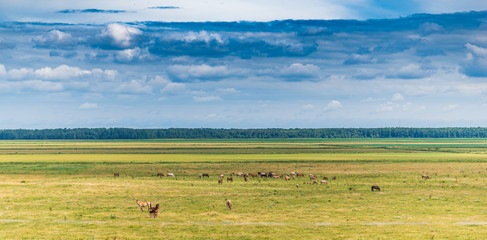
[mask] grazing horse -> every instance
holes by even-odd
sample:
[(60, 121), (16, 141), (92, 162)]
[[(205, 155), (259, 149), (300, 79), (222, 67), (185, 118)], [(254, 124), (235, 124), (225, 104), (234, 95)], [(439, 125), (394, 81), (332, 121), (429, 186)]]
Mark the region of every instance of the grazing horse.
[(224, 174), (220, 174), (219, 177), (220, 178), (224, 178)]
[(376, 185), (372, 185), (374, 186), (371, 186), (371, 191), (377, 190), (380, 191), (380, 187)]
[(219, 179), (218, 182), (218, 184), (222, 184), (223, 183), (223, 179)]
[(319, 184), (323, 184), (327, 185), (327, 181), (325, 180), (321, 180), (321, 183)]
[(244, 181), (247, 182), (248, 182), (248, 178), (246, 177), (244, 177)]
[(289, 181), (291, 179), (289, 178), (291, 177), (287, 176), (285, 178), (286, 181)]
[(310, 180), (315, 180), (318, 178), (314, 175), (310, 174), (309, 176)]
[(328, 180), (328, 177), (324, 176), (323, 179), (324, 180)]
[(231, 177), (227, 177), (227, 182), (231, 181), (232, 182), (233, 182), (233, 178)]
[(336, 180), (336, 176), (334, 176), (333, 175), (332, 180)]
[(297, 173), (297, 177), (304, 177), (304, 174), (301, 173)]
[(203, 174), (202, 175), (203, 179), (205, 177), (209, 178), (209, 174), (205, 173)]
[(114, 173), (114, 177), (119, 177), (119, 173)]
[(165, 175), (162, 173), (157, 173), (158, 178), (159, 177), (163, 177)]
[(318, 184), (317, 180), (315, 180), (314, 179), (313, 184)]
[(175, 177), (174, 173), (168, 173), (167, 176), (170, 177)]
[(230, 211), (231, 209), (232, 211), (232, 204), (230, 200), (226, 199), (226, 204)]
[(261, 172), (260, 177), (266, 177), (267, 179), (268, 175), (267, 173), (262, 173)]
[(157, 205), (153, 208), (150, 208), (149, 210), (150, 218), (157, 218), (157, 216), (159, 208), (159, 204), (155, 204)]
[(422, 179), (429, 179), (429, 176), (427, 175), (422, 175)]
[(136, 200), (137, 205), (139, 206), (141, 211), (143, 212), (143, 208), (145, 207), (149, 207), (148, 208), (149, 211), (151, 207), (151, 203), (148, 201), (145, 202), (143, 201)]
[(299, 188), (299, 184), (296, 184), (296, 188)]

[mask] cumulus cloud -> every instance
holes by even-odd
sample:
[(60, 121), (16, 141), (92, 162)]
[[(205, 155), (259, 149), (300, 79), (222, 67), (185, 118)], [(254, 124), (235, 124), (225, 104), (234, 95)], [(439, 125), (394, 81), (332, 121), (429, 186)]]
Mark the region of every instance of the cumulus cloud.
[(117, 52), (116, 57), (115, 57), (117, 61), (122, 62), (126, 62), (141, 61), (150, 57), (150, 53), (148, 52), (148, 48), (140, 49), (142, 48), (137, 47), (132, 49), (127, 49)]
[(353, 53), (350, 57), (343, 62), (344, 65), (364, 64), (378, 63), (378, 59), (369, 55), (365, 55)]
[(391, 100), (394, 101), (405, 101), (405, 99), (403, 95), (399, 93), (395, 93), (392, 98)]
[(48, 33), (38, 37), (34, 38), (33, 41), (35, 43), (36, 47), (49, 48), (57, 49), (58, 48), (74, 48), (76, 43), (71, 34), (69, 33), (58, 30), (52, 30), (48, 32)]
[(149, 94), (152, 93), (152, 88), (144, 83), (145, 82), (135, 80), (131, 80), (131, 81), (127, 83), (123, 83), (115, 90), (116, 92), (125, 93), (145, 94)]
[(487, 77), (487, 48), (480, 47), (473, 44), (468, 43), (464, 45), (466, 46), (468, 52), (465, 60), (461, 65), (460, 71), (464, 74), (471, 77)]
[(187, 90), (186, 85), (183, 83), (178, 83), (172, 82), (168, 84), (162, 89), (159, 91), (163, 94), (167, 94), (172, 95), (177, 94), (183, 92)]
[(142, 34), (142, 31), (136, 28), (127, 26), (120, 24), (116, 23), (112, 23), (107, 26), (102, 32), (101, 37), (110, 39), (111, 45), (117, 48), (124, 49), (133, 47), (138, 36)]
[(218, 66), (212, 66), (205, 64), (200, 65), (173, 65), (168, 68), (168, 72), (170, 76), (179, 80), (218, 80), (226, 77), (235, 72), (230, 70), (226, 66), (222, 65)]
[(109, 79), (112, 79), (116, 76), (117, 72), (116, 70), (104, 70), (96, 68), (91, 70), (83, 69), (76, 67), (69, 66), (64, 64), (58, 66), (54, 68), (50, 67), (45, 67), (37, 69), (27, 68), (11, 69), (6, 72), (5, 66), (0, 64), (0, 73), (4, 75), (9, 79), (15, 79), (19, 80), (26, 79), (38, 78), (46, 80), (71, 80), (74, 78), (79, 78), (85, 76), (90, 76)]
[(430, 75), (430, 71), (423, 69), (420, 65), (413, 63), (411, 63), (398, 69), (391, 69), (387, 76), (390, 78), (413, 79), (418, 79), (427, 77)]
[(94, 103), (84, 103), (78, 107), (81, 109), (94, 109), (98, 108), (98, 104)]
[(299, 79), (316, 77), (319, 73), (320, 69), (318, 66), (311, 64), (306, 64), (304, 65), (300, 63), (294, 63), (284, 68), (280, 71), (281, 75), (281, 76), (293, 79)]
[(35, 70), (34, 73), (36, 76), (45, 79), (66, 79), (74, 77), (77, 77), (85, 75), (90, 75), (92, 72), (88, 70), (84, 70), (77, 67), (72, 67), (65, 65), (61, 65), (55, 68), (47, 67)]
[(217, 96), (193, 96), (194, 101), (197, 102), (207, 102), (216, 101), (220, 101), (222, 100), (221, 97)]
[(337, 110), (341, 108), (342, 108), (342, 106), (341, 102), (340, 102), (336, 100), (334, 100), (330, 101), (327, 105), (327, 106), (324, 107), (324, 111), (332, 111)]

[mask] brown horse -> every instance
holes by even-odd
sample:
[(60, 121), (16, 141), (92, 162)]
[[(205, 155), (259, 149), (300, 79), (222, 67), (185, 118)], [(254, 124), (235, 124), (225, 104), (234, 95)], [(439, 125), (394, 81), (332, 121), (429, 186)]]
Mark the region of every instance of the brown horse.
[(226, 199), (226, 204), (230, 211), (231, 209), (232, 211), (232, 204), (230, 200)]
[(155, 204), (157, 205), (153, 208), (150, 208), (149, 210), (150, 218), (157, 218), (159, 208), (159, 204)]
[(159, 177), (163, 177), (165, 175), (162, 173), (157, 173), (158, 178)]
[(205, 173), (203, 174), (202, 175), (203, 179), (205, 177), (209, 178), (209, 174)]
[(422, 179), (426, 179), (424, 180), (431, 178), (427, 175), (422, 175)]
[(145, 207), (149, 207), (148, 208), (149, 211), (151, 207), (151, 203), (148, 201), (145, 202), (143, 201), (136, 200), (137, 205), (139, 206), (141, 211), (143, 212), (143, 208)]
[(231, 181), (232, 182), (233, 182), (233, 178), (231, 177), (227, 177), (227, 182)]
[(119, 173), (114, 173), (114, 177), (119, 177)]
[(218, 184), (222, 184), (223, 183), (223, 179), (219, 179), (218, 182)]
[(380, 191), (380, 187), (376, 185), (372, 185), (374, 186), (371, 186), (371, 191), (377, 190)]

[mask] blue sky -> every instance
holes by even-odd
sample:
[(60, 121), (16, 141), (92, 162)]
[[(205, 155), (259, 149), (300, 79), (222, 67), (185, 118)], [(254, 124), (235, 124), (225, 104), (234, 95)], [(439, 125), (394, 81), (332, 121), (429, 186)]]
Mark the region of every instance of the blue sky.
[(0, 1), (0, 112), (0, 128), (117, 127), (152, 128), (183, 127), (242, 128), (405, 127), (487, 126), (487, 11), (487, 2), (442, 0), (422, 1), (349, 0), (311, 1), (212, 1), (169, 0), (145, 1), (20, 1)]

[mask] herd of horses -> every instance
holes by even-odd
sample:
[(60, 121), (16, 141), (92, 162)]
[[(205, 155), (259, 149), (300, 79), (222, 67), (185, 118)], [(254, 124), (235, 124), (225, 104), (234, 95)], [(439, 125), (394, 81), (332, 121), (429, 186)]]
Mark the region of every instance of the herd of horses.
[[(243, 177), (245, 182), (249, 182), (248, 177), (257, 178), (282, 178), (286, 181), (288, 181), (292, 178), (293, 179), (301, 177), (305, 178), (305, 175), (301, 173), (291, 172), (291, 174), (287, 174), (283, 175), (272, 172), (268, 172), (248, 173), (238, 172), (240, 173), (230, 173), (229, 177), (226, 178), (227, 182), (233, 182), (233, 176)], [(141, 211), (146, 207), (148, 208), (150, 218), (157, 218), (158, 213), (159, 209), (159, 204), (152, 208), (151, 202), (147, 201), (142, 201), (136, 200), (137, 205), (139, 206)], [(308, 176), (310, 180), (305, 183), (307, 184), (318, 184), (318, 176), (313, 174), (309, 174)], [(378, 191), (382, 191), (378, 185), (371, 185), (371, 192)], [(169, 173), (165, 175), (159, 172), (156, 176), (161, 177), (166, 176), (171, 177), (175, 177), (174, 173)], [(218, 184), (223, 184), (224, 174), (218, 174)], [(208, 173), (204, 173), (202, 174), (198, 174), (198, 178), (208, 178), (210, 177)], [(228, 209), (232, 210), (232, 204), (230, 200), (226, 199), (225, 200)], [(329, 178), (325, 176), (319, 183), (327, 185), (327, 181)], [(422, 174), (422, 179), (426, 180), (431, 178), (427, 175)], [(114, 173), (114, 177), (120, 177), (120, 173)], [(336, 176), (332, 176), (330, 180), (337, 180)], [(299, 184), (296, 184), (296, 187), (299, 188)]]

